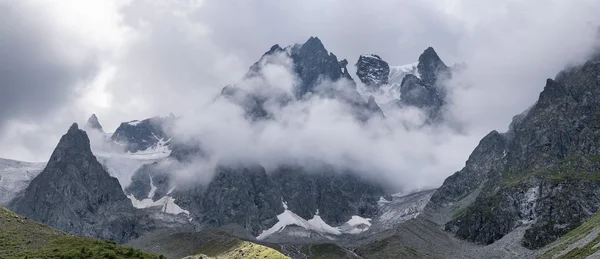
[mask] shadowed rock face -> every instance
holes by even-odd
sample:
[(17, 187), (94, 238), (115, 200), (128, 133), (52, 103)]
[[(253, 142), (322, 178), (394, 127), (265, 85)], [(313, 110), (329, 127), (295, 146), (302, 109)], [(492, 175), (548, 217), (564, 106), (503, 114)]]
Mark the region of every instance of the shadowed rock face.
[(154, 117), (140, 121), (124, 122), (117, 128), (111, 138), (112, 141), (119, 143), (125, 146), (125, 151), (131, 152), (135, 152), (147, 149), (157, 145), (160, 142), (168, 142), (170, 138), (169, 130), (176, 117), (172, 116), (166, 117)]
[(600, 64), (596, 57), (581, 66), (561, 72), (555, 80), (549, 79), (536, 104), (523, 114), (516, 116), (506, 134), (491, 133), (482, 140), (469, 159), (465, 168), (448, 178), (432, 198), (429, 208), (444, 207), (479, 189), (481, 190), (474, 202), (446, 224), (445, 228), (459, 237), (476, 243), (489, 244), (494, 242), (521, 225), (530, 225), (521, 243), (529, 248), (539, 248), (558, 238), (581, 224), (600, 209), (600, 183), (597, 179), (600, 175), (600, 121), (597, 117), (600, 113)]
[(390, 69), (388, 63), (376, 55), (361, 55), (358, 60), (356, 64), (357, 71), (356, 73), (361, 82), (368, 86), (371, 89), (378, 89), (381, 85), (388, 84), (388, 80)]
[(430, 85), (434, 85), (438, 83), (438, 79), (440, 79), (444, 76), (449, 76), (449, 69), (439, 57), (438, 55), (432, 47), (428, 47), (419, 57), (419, 62), (417, 66), (420, 76), (424, 83)]
[(328, 53), (324, 46), (318, 37), (310, 37), (304, 44), (292, 46), (291, 55), (294, 65), (294, 70), (301, 81), (297, 88), (296, 96), (300, 97), (310, 92), (315, 92), (314, 87), (318, 84), (320, 79), (327, 79), (333, 81), (339, 80), (347, 75), (343, 72), (347, 69), (342, 64), (347, 64), (347, 62), (343, 63), (340, 63), (337, 58), (333, 53)]
[[(309, 169), (297, 166), (282, 166), (268, 174), (261, 165), (221, 165), (216, 169), (214, 178), (207, 184), (198, 184), (190, 186), (178, 186), (171, 194), (179, 206), (190, 211), (192, 217), (197, 221), (208, 226), (217, 227), (233, 223), (240, 225), (255, 236), (277, 223), (277, 216), (284, 211), (282, 202), (286, 202), (289, 209), (305, 219), (311, 219), (317, 212), (328, 224), (339, 225), (347, 221), (354, 215), (372, 219), (378, 212), (377, 202), (381, 196), (386, 196), (384, 188), (359, 177), (349, 172), (342, 172), (326, 165)], [(147, 197), (150, 190), (150, 176), (157, 188), (156, 193), (169, 189), (172, 183), (162, 181), (164, 175), (155, 163), (139, 169), (127, 190), (143, 198)], [(163, 197), (155, 194), (153, 200)]]
[(92, 154), (87, 134), (78, 128), (77, 124), (73, 124), (62, 138), (53, 153), (46, 167), (31, 183), (25, 190), (22, 196), (13, 201), (10, 207), (19, 214), (30, 217), (36, 220), (71, 234), (115, 240), (120, 242), (130, 239), (134, 233), (133, 207), (130, 200), (125, 196), (117, 179), (110, 176)]

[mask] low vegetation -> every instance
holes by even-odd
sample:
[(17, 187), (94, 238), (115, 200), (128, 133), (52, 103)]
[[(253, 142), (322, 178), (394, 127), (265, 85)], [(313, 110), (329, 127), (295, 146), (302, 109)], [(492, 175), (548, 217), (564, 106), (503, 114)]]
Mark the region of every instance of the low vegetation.
[[(600, 251), (600, 246), (597, 245), (600, 243), (600, 213), (599, 213), (577, 228), (571, 231), (548, 246), (550, 248), (538, 258), (544, 259), (549, 258), (556, 258), (556, 255), (562, 255), (558, 258), (585, 258), (599, 251)], [(595, 235), (589, 242), (580, 244), (573, 248), (571, 246), (581, 241), (587, 240), (591, 234)], [(571, 250), (565, 253), (565, 250), (571, 248)]]
[(162, 256), (158, 256), (145, 253), (139, 250), (122, 246), (110, 241), (102, 241), (94, 239), (81, 237), (75, 237), (63, 232), (59, 231), (48, 226), (18, 215), (0, 206), (0, 258), (163, 258)]
[(225, 244), (213, 245), (206, 245), (199, 250), (197, 255), (185, 257), (187, 259), (250, 259), (259, 258), (288, 259), (288, 257), (274, 249), (261, 245), (245, 241), (237, 240)]

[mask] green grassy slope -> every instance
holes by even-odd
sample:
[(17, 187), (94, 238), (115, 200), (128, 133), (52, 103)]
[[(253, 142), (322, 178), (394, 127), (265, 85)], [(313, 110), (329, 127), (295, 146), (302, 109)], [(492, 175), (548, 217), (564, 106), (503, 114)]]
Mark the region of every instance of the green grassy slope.
[(599, 251), (600, 251), (600, 246), (597, 245), (600, 243), (600, 212), (577, 228), (573, 230), (547, 246), (544, 251), (538, 258), (585, 258)]
[(59, 231), (48, 226), (20, 216), (0, 206), (0, 258), (161, 258), (161, 257), (142, 252), (139, 250), (118, 245), (113, 242), (81, 237), (75, 237), (63, 232)]

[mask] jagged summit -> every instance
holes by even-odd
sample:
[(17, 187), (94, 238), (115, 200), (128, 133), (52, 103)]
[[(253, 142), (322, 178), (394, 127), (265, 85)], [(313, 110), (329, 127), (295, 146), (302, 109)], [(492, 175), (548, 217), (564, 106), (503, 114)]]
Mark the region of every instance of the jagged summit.
[(321, 40), (317, 37), (311, 36), (306, 42), (300, 45), (302, 47), (311, 49), (316, 50), (318, 49), (319, 50), (327, 51), (324, 45)]
[(318, 37), (311, 37), (303, 44), (298, 44), (293, 47), (290, 55), (293, 61), (295, 71), (301, 81), (296, 90), (296, 96), (301, 97), (307, 93), (315, 91), (314, 87), (318, 84), (320, 79), (326, 79), (334, 81), (347, 77), (344, 72), (345, 68), (344, 63), (340, 63), (335, 55), (327, 51)]
[(130, 200), (125, 196), (117, 179), (110, 176), (92, 153), (89, 140), (85, 131), (79, 129), (77, 123), (73, 123), (66, 134), (62, 136), (50, 158), (45, 169), (35, 178), (31, 182), (20, 197), (11, 202), (10, 207), (18, 213), (72, 234), (99, 238), (116, 240), (120, 242), (128, 240), (134, 235), (133, 223), (129, 220), (133, 212), (133, 207)]
[(448, 68), (440, 58), (436, 52), (432, 47), (429, 47), (419, 56), (417, 68), (422, 80), (427, 84), (434, 85), (441, 73), (449, 73)]
[(369, 89), (374, 90), (378, 89), (381, 85), (388, 84), (389, 76), (390, 72), (390, 68), (387, 62), (383, 60), (380, 56), (373, 54), (369, 54), (365, 55), (361, 55), (358, 60), (356, 64), (357, 69), (356, 73), (362, 83), (369, 87)]
[(94, 114), (92, 114), (85, 125), (85, 128), (88, 129), (93, 129), (103, 132), (103, 129), (96, 115)]

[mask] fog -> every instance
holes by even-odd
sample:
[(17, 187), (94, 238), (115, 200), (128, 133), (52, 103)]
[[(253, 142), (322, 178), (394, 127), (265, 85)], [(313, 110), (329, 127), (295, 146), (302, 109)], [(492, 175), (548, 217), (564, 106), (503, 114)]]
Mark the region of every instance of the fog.
[[(460, 169), (479, 140), (491, 130), (505, 131), (512, 117), (533, 104), (546, 81), (566, 66), (582, 63), (595, 47), (599, 18), (595, 13), (600, 4), (590, 0), (560, 1), (478, 1), (472, 0), (363, 2), (330, 0), (295, 3), (276, 1), (249, 2), (229, 1), (132, 1), (71, 2), (58, 1), (1, 1), (0, 6), (2, 13), (0, 53), (10, 53), (0, 60), (2, 79), (1, 92), (0, 157), (33, 161), (46, 161), (58, 140), (73, 121), (84, 122), (94, 112), (107, 132), (112, 132), (121, 122), (173, 113), (180, 117), (176, 129), (178, 135), (199, 138), (211, 155), (210, 161), (201, 165), (209, 168), (222, 159), (243, 159), (259, 161), (269, 168), (281, 162), (318, 160), (332, 164), (356, 169), (369, 178), (392, 184), (398, 189), (408, 190), (438, 186), (447, 176)], [(261, 79), (243, 79), (249, 66), (274, 44), (287, 45), (304, 42), (311, 36), (318, 36), (328, 50), (341, 59), (348, 59), (351, 75), (357, 80), (352, 66), (362, 53), (376, 53), (393, 66), (415, 62), (425, 48), (432, 45), (447, 65), (462, 62), (468, 67), (447, 83), (449, 94), (445, 123), (435, 126), (419, 126), (423, 117), (416, 109), (385, 113), (388, 119), (360, 123), (353, 119), (346, 105), (336, 100), (315, 97), (280, 107), (276, 104), (268, 106), (275, 119), (256, 123), (246, 120), (241, 108), (222, 98), (216, 98), (223, 87), (232, 84), (266, 94), (291, 92), (297, 80), (290, 71), (290, 61), (276, 56), (277, 63), (266, 68)], [(186, 170), (177, 171), (189, 177), (210, 178), (209, 170)], [(322, 87), (345, 87), (349, 82), (323, 82)]]

